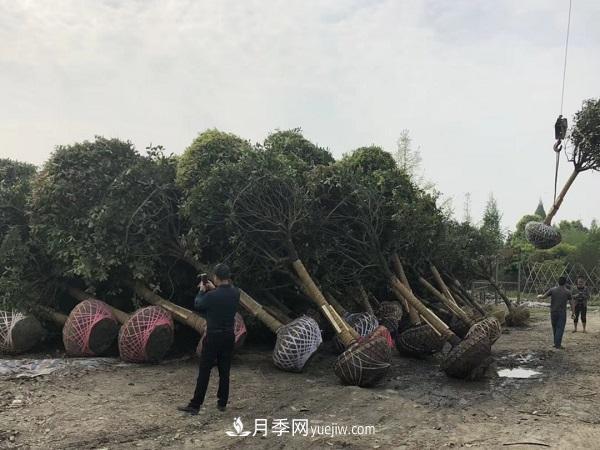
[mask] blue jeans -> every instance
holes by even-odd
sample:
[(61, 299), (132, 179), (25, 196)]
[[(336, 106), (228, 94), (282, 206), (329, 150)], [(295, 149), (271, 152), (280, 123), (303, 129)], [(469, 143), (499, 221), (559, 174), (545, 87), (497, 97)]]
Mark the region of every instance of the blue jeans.
[(566, 323), (566, 311), (551, 311), (551, 322), (553, 331), (554, 341), (554, 347), (560, 347), (561, 345), (563, 335)]

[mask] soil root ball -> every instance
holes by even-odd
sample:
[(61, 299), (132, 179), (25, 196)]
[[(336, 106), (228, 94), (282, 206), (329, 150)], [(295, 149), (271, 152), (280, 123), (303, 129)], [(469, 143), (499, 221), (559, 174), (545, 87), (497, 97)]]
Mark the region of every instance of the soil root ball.
[(402, 307), (399, 302), (385, 301), (381, 302), (376, 315), (378, 320), (380, 324), (388, 328), (389, 331), (394, 334), (397, 333), (399, 325), (403, 315), (403, 311)]
[(337, 358), (334, 368), (335, 373), (344, 384), (365, 387), (373, 386), (383, 379), (390, 367), (391, 352), (385, 338), (381, 336), (375, 336), (352, 345)]
[(528, 308), (522, 305), (514, 308), (506, 315), (505, 320), (507, 325), (515, 327), (525, 326), (528, 324), (530, 317), (530, 312)]
[(553, 227), (540, 222), (533, 221), (528, 223), (525, 228), (525, 232), (527, 240), (538, 249), (549, 249), (559, 244), (562, 239), (560, 231)]
[(313, 319), (307, 316), (301, 316), (278, 330), (276, 344), (273, 353), (273, 361), (275, 366), (283, 370), (293, 372), (301, 372), (322, 343), (322, 335), (318, 323)]
[[(377, 318), (372, 314), (364, 312), (357, 313), (350, 313), (345, 318), (346, 322), (358, 333), (360, 337), (366, 337), (371, 335), (379, 325)], [(334, 344), (337, 350), (340, 352), (344, 351), (344, 347), (337, 337), (334, 340)]]
[(378, 336), (384, 337), (387, 343), (390, 348), (394, 348), (395, 344), (389, 329), (383, 325), (379, 325), (371, 335), (365, 338), (361, 338), (361, 340), (368, 339)]
[(451, 316), (449, 323), (449, 327), (455, 334), (461, 338), (465, 337), (469, 331), (469, 325), (464, 322), (461, 318), (455, 316)]
[(0, 311), (0, 353), (7, 353), (16, 354), (25, 352), (29, 350), (39, 343), (45, 335), (45, 331), (38, 320), (34, 317), (15, 311)]
[(492, 361), (491, 352), (491, 346), (488, 336), (469, 336), (454, 347), (445, 356), (442, 363), (442, 368), (447, 375), (454, 378), (473, 380), (483, 377)]
[(415, 356), (430, 355), (440, 351), (442, 349), (444, 342), (442, 338), (427, 324), (421, 324), (419, 325), (412, 326), (399, 333), (396, 339), (396, 347), (400, 353)]
[(170, 314), (162, 308), (158, 306), (148, 306), (135, 311), (121, 328), (119, 334), (119, 352), (122, 359), (129, 362), (158, 362), (162, 360), (172, 345), (174, 337), (174, 328), (173, 321)]
[(469, 330), (466, 337), (475, 336), (487, 336), (490, 341), (490, 345), (494, 344), (498, 340), (502, 333), (502, 327), (500, 323), (497, 318), (492, 316), (493, 317), (488, 317), (474, 324)]
[(108, 305), (98, 300), (88, 299), (78, 304), (71, 312), (63, 328), (63, 342), (67, 353), (71, 356), (96, 356), (105, 353), (110, 347), (117, 337), (119, 330), (119, 325), (117, 321), (114, 317)]

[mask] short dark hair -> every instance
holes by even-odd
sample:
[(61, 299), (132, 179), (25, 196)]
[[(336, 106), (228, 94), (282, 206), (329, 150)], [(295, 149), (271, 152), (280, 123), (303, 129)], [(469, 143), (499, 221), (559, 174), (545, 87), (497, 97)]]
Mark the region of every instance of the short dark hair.
[(566, 277), (562, 276), (558, 278), (558, 284), (561, 286), (565, 285), (567, 280)]
[(220, 263), (215, 266), (214, 272), (216, 276), (217, 277), (222, 280), (227, 280), (231, 278), (231, 272), (229, 266), (225, 264)]

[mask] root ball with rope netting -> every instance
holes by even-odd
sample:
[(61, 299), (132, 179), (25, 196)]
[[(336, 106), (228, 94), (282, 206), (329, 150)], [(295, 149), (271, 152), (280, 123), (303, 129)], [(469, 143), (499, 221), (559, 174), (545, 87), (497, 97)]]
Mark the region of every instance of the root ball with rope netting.
[(397, 333), (399, 324), (402, 319), (403, 313), (403, 309), (399, 302), (385, 301), (381, 303), (377, 311), (377, 318), (380, 324), (388, 328), (391, 333)]
[[(237, 350), (242, 347), (245, 340), (247, 334), (247, 330), (244, 319), (241, 314), (236, 312), (234, 320), (234, 349)], [(200, 339), (197, 346), (196, 351), (196, 355), (200, 356), (202, 352), (202, 348), (204, 341), (206, 338), (206, 333), (204, 333)]]
[(117, 337), (119, 330), (119, 325), (112, 313), (108, 305), (98, 300), (84, 300), (75, 307), (70, 314), (63, 328), (63, 341), (65, 349), (70, 356), (91, 356), (100, 355), (107, 351)]
[(36, 318), (16, 311), (0, 311), (0, 353), (8, 353), (15, 354), (25, 352), (29, 350), (39, 343), (44, 336), (45, 332), (40, 323)]
[(507, 315), (505, 317), (506, 324), (509, 326), (525, 326), (529, 322), (530, 316), (530, 312), (528, 308), (522, 305), (515, 307), (511, 308)]
[(538, 249), (548, 249), (552, 248), (560, 243), (562, 239), (560, 231), (556, 228), (541, 222), (532, 221), (528, 223), (525, 228), (525, 232), (527, 240)]
[(396, 347), (399, 352), (404, 354), (416, 356), (423, 355), (430, 355), (439, 352), (442, 348), (445, 340), (427, 324), (421, 324), (412, 326), (400, 332), (396, 338)]
[(389, 330), (386, 326), (382, 325), (379, 325), (371, 335), (365, 338), (362, 338), (363, 340), (378, 336), (384, 337), (387, 343), (390, 348), (394, 348), (395, 344), (391, 334)]
[(174, 335), (174, 325), (170, 314), (162, 308), (158, 306), (149, 306), (140, 309), (133, 313), (128, 320), (124, 323), (119, 332), (119, 352), (122, 359), (129, 362), (157, 362), (163, 359), (173, 343)]
[(302, 371), (306, 364), (317, 350), (322, 342), (322, 335), (319, 326), (315, 320), (307, 316), (302, 316), (283, 326), (277, 330), (277, 339), (273, 353), (273, 361), (275, 366), (283, 370), (294, 372), (298, 372)]
[(446, 354), (442, 362), (442, 368), (447, 375), (454, 378), (467, 379), (473, 380), (481, 378), (485, 373), (491, 362), (491, 345), (488, 336), (480, 334), (472, 334), (463, 340)]
[(368, 387), (377, 384), (387, 373), (391, 365), (389, 361), (391, 357), (391, 352), (385, 337), (379, 336), (374, 336), (352, 345), (338, 357), (334, 366), (334, 371), (343, 383), (350, 385), (356, 385), (362, 387)]
[(467, 338), (471, 336), (487, 336), (490, 341), (490, 345), (495, 343), (498, 340), (502, 333), (502, 329), (501, 325), (499, 321), (496, 317), (487, 317), (471, 326), (466, 336)]
[[(364, 312), (357, 313), (351, 313), (346, 316), (346, 322), (357, 332), (360, 337), (366, 337), (371, 335), (379, 325), (377, 318), (372, 314)], [(337, 337), (334, 341), (338, 351), (344, 351), (344, 346)]]

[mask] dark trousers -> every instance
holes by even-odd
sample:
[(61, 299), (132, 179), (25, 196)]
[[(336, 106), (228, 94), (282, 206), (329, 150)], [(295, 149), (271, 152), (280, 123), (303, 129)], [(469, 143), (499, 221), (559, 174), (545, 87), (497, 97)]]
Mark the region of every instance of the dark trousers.
[(551, 322), (553, 331), (554, 339), (554, 347), (560, 347), (561, 345), (563, 335), (566, 323), (566, 311), (551, 311)]
[(194, 397), (190, 402), (190, 406), (197, 407), (203, 404), (209, 382), (211, 370), (216, 361), (218, 367), (219, 375), (219, 386), (217, 394), (218, 404), (222, 406), (226, 406), (228, 401), (229, 393), (229, 379), (231, 362), (235, 339), (233, 331), (229, 332), (208, 332), (203, 346), (199, 366), (199, 372)]
[(574, 312), (574, 323), (577, 324), (578, 322), (579, 317), (581, 317), (581, 321), (584, 325), (586, 323), (587, 305), (579, 303), (575, 305)]

